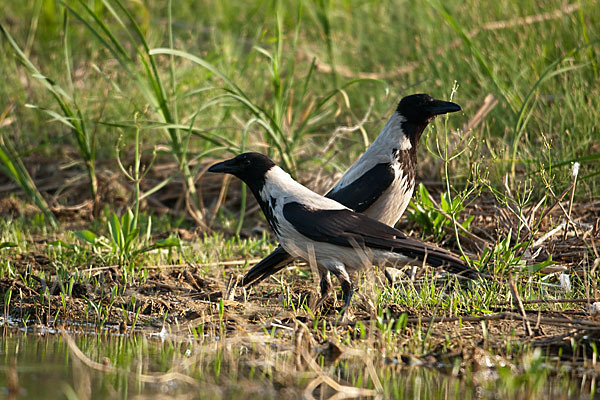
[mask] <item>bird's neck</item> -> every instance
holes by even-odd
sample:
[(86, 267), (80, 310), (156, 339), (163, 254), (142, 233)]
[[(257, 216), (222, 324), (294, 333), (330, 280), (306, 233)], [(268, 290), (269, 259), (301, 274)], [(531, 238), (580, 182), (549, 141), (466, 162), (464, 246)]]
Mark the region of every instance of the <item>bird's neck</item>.
[(410, 122), (402, 115), (396, 111), (387, 122), (378, 136), (362, 157), (364, 159), (389, 159), (390, 155), (394, 159), (401, 158), (408, 161), (416, 163), (416, 150), (419, 139), (428, 123), (420, 124)]
[(279, 197), (291, 194), (301, 194), (305, 192), (312, 192), (308, 189), (296, 181), (286, 172), (278, 166), (274, 166), (265, 174), (264, 186), (259, 191), (270, 196)]
[(312, 193), (311, 191), (297, 182), (287, 173), (278, 166), (274, 166), (267, 172), (261, 181), (251, 182), (246, 182), (251, 190), (256, 199), (264, 212), (266, 210), (271, 206), (275, 199), (283, 198), (289, 195), (301, 195), (306, 192)]
[(279, 167), (275, 166), (265, 174), (264, 185), (261, 187), (252, 189), (254, 194), (262, 208), (272, 208), (283, 205), (284, 202), (291, 201), (297, 201), (307, 206), (322, 209), (342, 209), (346, 207), (333, 200), (328, 199), (314, 192), (293, 179), (293, 178)]
[(390, 149), (395, 148), (401, 151), (406, 151), (410, 150), (414, 147), (404, 128), (407, 122), (405, 117), (395, 112), (389, 119), (378, 136), (373, 143), (367, 150), (365, 154), (374, 151), (379, 152), (383, 149)]
[(429, 123), (429, 121), (424, 122), (416, 123), (405, 121), (402, 126), (402, 129), (404, 133), (408, 138), (411, 144), (411, 150), (416, 154), (416, 148), (421, 136)]
[(269, 190), (270, 184), (267, 183), (267, 175), (262, 180), (258, 181), (254, 181), (250, 182), (246, 181), (245, 182), (259, 205), (268, 223), (276, 234), (277, 236), (279, 232), (278, 229), (277, 222), (273, 214), (274, 202)]

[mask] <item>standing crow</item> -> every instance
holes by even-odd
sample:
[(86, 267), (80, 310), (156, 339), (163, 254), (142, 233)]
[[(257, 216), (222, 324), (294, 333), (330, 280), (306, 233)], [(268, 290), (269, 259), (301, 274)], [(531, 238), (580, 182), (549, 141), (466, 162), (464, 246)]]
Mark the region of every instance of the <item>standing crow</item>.
[[(336, 185), (325, 196), (334, 200), (353, 210), (364, 214), (390, 226), (394, 226), (403, 214), (411, 199), (415, 185), (416, 155), (417, 144), (425, 128), (437, 115), (460, 111), (461, 107), (455, 103), (437, 100), (426, 94), (414, 94), (403, 98), (377, 138), (357, 162), (353, 164)], [(293, 261), (293, 257), (280, 246), (248, 271), (243, 280), (242, 285), (252, 285), (259, 282), (280, 270)]]
[(369, 263), (394, 267), (417, 261), (426, 262), (434, 267), (445, 266), (449, 271), (474, 278), (479, 274), (458, 257), (443, 249), (408, 237), (401, 231), (367, 216), (356, 212), (336, 201), (317, 194), (294, 180), (266, 156), (259, 153), (244, 153), (234, 158), (211, 166), (208, 171), (232, 174), (246, 183), (254, 195), (283, 248), (288, 254), (306, 261), (315, 259), (321, 279), (321, 297), (317, 303), (318, 308), (332, 291), (331, 272), (340, 280), (345, 301), (344, 314), (348, 307), (353, 293), (353, 287), (348, 273), (365, 268)]

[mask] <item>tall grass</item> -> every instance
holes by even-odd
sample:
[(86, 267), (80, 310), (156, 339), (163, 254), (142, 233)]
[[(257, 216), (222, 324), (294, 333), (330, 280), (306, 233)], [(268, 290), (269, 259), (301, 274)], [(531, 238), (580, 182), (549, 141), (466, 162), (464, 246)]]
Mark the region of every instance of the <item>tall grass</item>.
[(519, 93), (510, 82), (503, 82), (493, 70), (487, 61), (481, 50), (468, 36), (462, 25), (458, 24), (448, 9), (439, 3), (431, 2), (434, 8), (440, 12), (448, 23), (456, 32), (465, 45), (469, 49), (485, 77), (495, 86), (496, 92), (507, 104), (512, 112), (510, 118), (513, 122), (509, 159), (510, 170), (513, 180), (516, 175), (517, 153), (529, 122), (532, 118), (538, 90), (546, 81), (560, 75), (585, 67), (588, 63), (577, 64), (572, 57), (579, 51), (588, 49), (589, 45), (571, 49), (550, 63), (544, 70), (526, 93)]
[[(483, 10), (475, 1), (442, 3), (432, 0), (419, 7), (404, 7), (402, 2), (389, 4), (328, 1), (293, 2), (285, 0), (240, 4), (186, 1), (162, 4), (125, 4), (117, 0), (81, 1), (36, 4), (29, 8), (9, 2), (1, 22), (5, 47), (27, 68), (20, 70), (5, 62), (0, 67), (12, 83), (26, 71), (40, 86), (0, 84), (0, 94), (17, 103), (15, 130), (22, 133), (13, 143), (22, 151), (39, 137), (54, 135), (53, 128), (40, 123), (49, 117), (66, 126), (88, 174), (91, 197), (97, 197), (96, 166), (98, 159), (113, 162), (116, 136), (123, 134), (123, 147), (131, 146), (135, 129), (139, 127), (143, 149), (165, 142), (178, 167), (176, 173), (144, 194), (156, 193), (176, 176), (181, 176), (191, 215), (202, 228), (206, 224), (195, 183), (202, 158), (250, 149), (269, 153), (296, 177), (302, 177), (315, 166), (344, 171), (376, 134), (398, 98), (410, 92), (427, 92), (439, 97), (448, 92), (456, 79), (462, 87), (456, 101), (462, 105), (466, 116), (449, 120), (451, 132), (469, 119), (487, 94), (494, 93), (501, 101), (473, 133), (472, 155), (453, 160), (453, 182), (468, 180), (471, 160), (485, 160), (494, 186), (508, 172), (512, 187), (526, 175), (538, 179), (539, 170), (548, 171), (552, 184), (568, 185), (570, 162), (582, 161), (582, 173), (577, 195), (589, 198), (599, 187), (598, 161), (600, 152), (594, 134), (600, 89), (596, 79), (599, 18), (589, 3), (565, 5), (557, 1), (541, 7), (534, 1), (491, 5)], [(372, 101), (373, 109), (360, 134), (345, 133), (334, 139), (332, 148), (324, 146), (337, 127), (355, 125)], [(110, 92), (104, 109), (88, 98), (103, 85)], [(443, 169), (427, 170), (431, 155), (421, 154), (422, 170), (437, 177), (444, 173)], [(52, 155), (57, 145), (46, 139), (40, 150)], [(30, 113), (18, 105), (33, 102), (42, 113)], [(81, 70), (92, 72), (81, 78)], [(14, 20), (31, 22), (16, 25)]]
[[(56, 227), (58, 223), (48, 204), (39, 191), (20, 158), (15, 152), (13, 147), (7, 137), (4, 136), (4, 132), (0, 131), (0, 171), (15, 181), (27, 196), (43, 213), (47, 222), (51, 225)], [(3, 115), (0, 119), (0, 125), (4, 119)]]
[(65, 74), (69, 83), (69, 93), (56, 83), (56, 81), (42, 74), (23, 51), (5, 28), (0, 23), (0, 30), (13, 50), (17, 58), (24, 66), (33, 78), (37, 79), (52, 96), (60, 111), (58, 112), (35, 105), (28, 105), (28, 107), (38, 109), (44, 113), (68, 127), (76, 142), (81, 156), (88, 174), (91, 197), (96, 205), (97, 201), (98, 184), (95, 169), (95, 142), (93, 133), (88, 129), (86, 120), (78, 103), (71, 79), (71, 53), (69, 41), (67, 14), (65, 12), (63, 22), (64, 56)]
[[(284, 168), (294, 176), (298, 174), (299, 149), (307, 135), (321, 131), (328, 118), (332, 117), (336, 112), (337, 105), (332, 101), (337, 95), (346, 100), (345, 105), (350, 107), (345, 90), (349, 87), (364, 82), (372, 82), (385, 85), (384, 81), (373, 79), (351, 79), (339, 87), (334, 87), (337, 80), (333, 79), (334, 89), (327, 91), (315, 87), (313, 76), (315, 69), (314, 58), (302, 78), (298, 79), (296, 55), (302, 25), (303, 3), (298, 3), (294, 15), (296, 22), (291, 41), (284, 51), (283, 13), (281, 2), (277, 0), (274, 7), (273, 45), (272, 50), (254, 45), (253, 50), (266, 59), (266, 64), (259, 64), (266, 67), (270, 74), (270, 96), (264, 99), (258, 98), (244, 90), (241, 84), (228, 77), (224, 71), (202, 58), (185, 51), (163, 48), (151, 49), (150, 55), (168, 55), (181, 57), (209, 71), (223, 83), (220, 89), (224, 94), (216, 96), (211, 103), (215, 106), (220, 105), (222, 100), (232, 100), (240, 105), (252, 115), (244, 130), (255, 124), (263, 133), (262, 139), (268, 150), (274, 148)], [(240, 148), (228, 148), (235, 151)]]
[[(140, 26), (129, 10), (119, 0), (111, 1), (102, 1), (103, 8), (113, 20), (124, 35), (126, 39), (120, 38), (100, 11), (90, 8), (85, 1), (81, 0), (77, 3), (81, 9), (65, 4), (66, 9), (73, 14), (118, 62), (126, 75), (135, 82), (138, 89), (154, 112), (159, 117), (159, 121), (163, 126), (162, 130), (168, 137), (172, 155), (178, 163), (180, 172), (183, 176), (186, 189), (192, 199), (190, 212), (200, 226), (205, 226), (204, 216), (198, 206), (197, 190), (187, 157), (187, 142), (179, 128), (177, 110), (174, 102), (170, 101), (159, 72), (159, 68), (150, 54), (150, 47)], [(174, 74), (170, 76), (174, 84)], [(133, 53), (127, 48), (133, 48)]]

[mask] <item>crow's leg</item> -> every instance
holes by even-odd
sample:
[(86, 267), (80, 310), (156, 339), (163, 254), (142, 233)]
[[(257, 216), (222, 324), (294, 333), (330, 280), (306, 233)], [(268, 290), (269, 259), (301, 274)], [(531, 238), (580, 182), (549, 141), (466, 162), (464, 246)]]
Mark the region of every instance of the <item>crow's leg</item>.
[(342, 314), (342, 321), (346, 321), (346, 314), (349, 308), (354, 291), (352, 283), (343, 263), (337, 263), (329, 266), (328, 265), (328, 269), (337, 277), (341, 284), (344, 300), (344, 304)]
[(344, 298), (344, 304), (342, 314), (342, 321), (346, 321), (346, 315), (351, 303), (351, 301), (354, 291), (352, 283), (348, 280), (349, 281), (341, 281), (341, 285)]
[(389, 273), (388, 269), (384, 267), (384, 273), (385, 277), (388, 282), (389, 286), (393, 288), (394, 286), (394, 279), (390, 273)]
[(319, 309), (327, 298), (328, 298), (332, 291), (333, 287), (331, 280), (330, 273), (328, 270), (324, 270), (320, 268), (319, 273), (321, 279), (320, 282), (320, 287), (321, 291), (320, 293), (321, 297), (319, 299), (315, 304), (313, 308), (315, 311)]

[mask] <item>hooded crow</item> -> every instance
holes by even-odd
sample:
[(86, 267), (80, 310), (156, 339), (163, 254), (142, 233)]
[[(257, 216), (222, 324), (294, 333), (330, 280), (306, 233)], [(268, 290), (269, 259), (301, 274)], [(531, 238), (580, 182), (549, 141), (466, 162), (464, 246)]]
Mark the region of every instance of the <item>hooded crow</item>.
[[(402, 216), (411, 199), (415, 185), (415, 175), (417, 160), (416, 150), (418, 141), (428, 124), (438, 115), (460, 111), (461, 107), (454, 103), (435, 99), (426, 94), (414, 94), (405, 97), (400, 101), (396, 110), (387, 122), (379, 135), (363, 155), (350, 168), (339, 181), (325, 196), (334, 200), (353, 210), (364, 214), (390, 226), (394, 226)], [(293, 261), (293, 257), (280, 246), (248, 271), (241, 283), (246, 286), (257, 283), (280, 270)]]
[(292, 256), (306, 261), (315, 260), (321, 277), (321, 297), (316, 305), (317, 309), (332, 291), (331, 272), (339, 279), (345, 300), (344, 313), (348, 308), (353, 292), (349, 272), (360, 270), (371, 264), (395, 267), (416, 261), (425, 262), (435, 267), (444, 266), (450, 271), (473, 278), (480, 275), (458, 257), (443, 249), (408, 237), (400, 231), (365, 215), (356, 212), (336, 201), (317, 194), (294, 180), (268, 157), (259, 153), (244, 153), (234, 158), (211, 166), (208, 172), (229, 173), (244, 181), (253, 193), (283, 249)]

